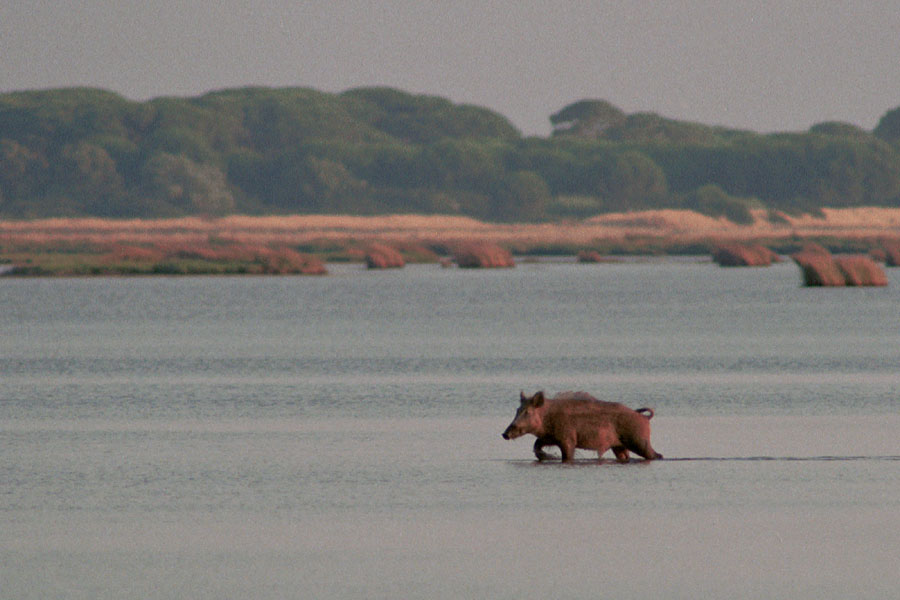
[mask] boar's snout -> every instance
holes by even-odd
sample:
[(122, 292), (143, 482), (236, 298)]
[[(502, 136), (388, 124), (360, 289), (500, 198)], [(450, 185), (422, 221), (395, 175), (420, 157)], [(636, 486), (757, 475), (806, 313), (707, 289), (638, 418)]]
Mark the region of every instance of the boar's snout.
[(517, 429), (514, 424), (510, 424), (502, 434), (503, 439), (508, 440), (514, 439), (521, 436), (522, 432)]

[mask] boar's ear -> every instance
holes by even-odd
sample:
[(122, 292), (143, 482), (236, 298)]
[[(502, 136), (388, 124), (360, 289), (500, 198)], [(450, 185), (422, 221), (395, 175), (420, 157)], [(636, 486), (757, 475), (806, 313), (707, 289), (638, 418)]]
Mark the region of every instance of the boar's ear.
[(543, 405), (545, 399), (543, 389), (534, 395), (531, 400), (531, 404), (536, 407), (539, 407)]
[(529, 398), (525, 396), (524, 391), (520, 389), (520, 402), (522, 405), (526, 404), (529, 400)]

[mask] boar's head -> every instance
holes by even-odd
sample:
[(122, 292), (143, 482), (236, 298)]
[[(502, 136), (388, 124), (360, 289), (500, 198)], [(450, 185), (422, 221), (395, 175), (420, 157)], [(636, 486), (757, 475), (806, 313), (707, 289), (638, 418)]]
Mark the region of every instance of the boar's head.
[(531, 397), (525, 396), (524, 392), (520, 392), (520, 397), (521, 403), (513, 420), (503, 433), (502, 437), (508, 440), (517, 438), (528, 433), (539, 435), (543, 428), (543, 412), (541, 408), (544, 404), (545, 397), (543, 391), (539, 391)]

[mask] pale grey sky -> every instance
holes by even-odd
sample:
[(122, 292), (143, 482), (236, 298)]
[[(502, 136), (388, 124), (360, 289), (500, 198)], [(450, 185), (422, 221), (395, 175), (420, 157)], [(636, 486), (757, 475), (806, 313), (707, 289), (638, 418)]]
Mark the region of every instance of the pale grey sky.
[(814, 123), (829, 120), (847, 121), (871, 130), (885, 112), (900, 105), (900, 2), (890, 1), (645, 1), (403, 0), (363, 1), (237, 0), (0, 0), (0, 91), (71, 86), (99, 86), (138, 100), (167, 95), (194, 96), (210, 90), (248, 85), (303, 86), (333, 92), (359, 86), (385, 85), (492, 108), (507, 117), (526, 134), (549, 134), (549, 115), (583, 97), (606, 99), (628, 112), (651, 111), (673, 118), (752, 129), (760, 132), (805, 130)]

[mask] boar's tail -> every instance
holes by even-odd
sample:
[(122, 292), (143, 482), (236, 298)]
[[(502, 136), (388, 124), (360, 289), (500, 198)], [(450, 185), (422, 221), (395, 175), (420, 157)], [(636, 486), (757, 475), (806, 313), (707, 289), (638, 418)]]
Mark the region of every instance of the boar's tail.
[(642, 408), (636, 409), (636, 412), (641, 413), (650, 413), (648, 414), (644, 414), (644, 415), (649, 421), (655, 415), (654, 410), (651, 408), (647, 408), (646, 407)]

